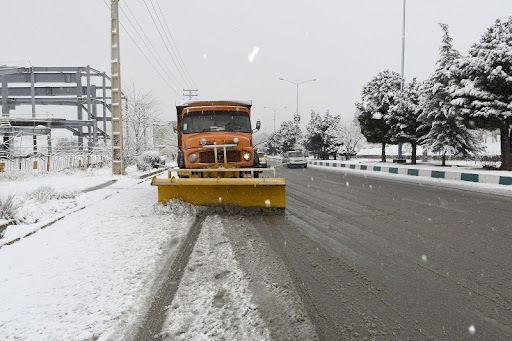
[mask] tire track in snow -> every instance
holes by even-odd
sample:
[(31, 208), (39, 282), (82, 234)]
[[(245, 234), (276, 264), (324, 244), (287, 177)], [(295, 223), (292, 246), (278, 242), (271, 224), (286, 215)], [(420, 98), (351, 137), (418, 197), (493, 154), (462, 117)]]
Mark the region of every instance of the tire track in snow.
[(207, 215), (201, 212), (196, 218), (190, 229), (188, 234), (174, 260), (170, 259), (164, 269), (168, 269), (165, 279), (155, 296), (145, 320), (134, 340), (141, 341), (154, 341), (161, 332), (167, 313), (167, 308), (173, 301), (184, 273), (185, 269), (200, 233), (202, 226)]

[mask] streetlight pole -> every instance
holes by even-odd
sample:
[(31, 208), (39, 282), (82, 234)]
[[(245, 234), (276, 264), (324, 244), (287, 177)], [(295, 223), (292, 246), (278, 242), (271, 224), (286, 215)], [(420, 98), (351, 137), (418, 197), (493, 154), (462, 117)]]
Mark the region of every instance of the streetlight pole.
[(267, 107), (265, 106), (264, 108), (268, 109), (273, 111), (273, 132), (277, 131), (276, 130), (276, 111), (278, 110), (287, 108), (286, 106), (278, 108), (273, 108)]
[[(402, 31), (402, 44), (401, 65), (401, 79), (400, 90), (402, 94), (404, 90), (404, 85), (405, 81), (404, 76), (404, 71), (405, 49), (405, 33), (406, 5), (406, 0), (403, 0), (403, 10)], [(398, 144), (398, 160), (402, 160), (402, 144), (400, 141)]]
[(291, 81), (283, 78), (279, 78), (279, 80), (285, 81), (296, 85), (296, 114), (294, 118), (294, 120), (297, 126), (298, 126), (299, 122), (300, 122), (299, 107), (299, 85), (309, 82), (312, 82), (317, 80), (316, 78), (314, 79), (303, 81)]

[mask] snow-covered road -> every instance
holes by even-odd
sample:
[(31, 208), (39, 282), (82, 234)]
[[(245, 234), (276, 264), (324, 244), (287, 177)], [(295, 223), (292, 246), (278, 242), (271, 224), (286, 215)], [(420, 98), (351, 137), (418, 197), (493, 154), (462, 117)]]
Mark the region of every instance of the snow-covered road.
[[(181, 254), (182, 246), (189, 241), (187, 235), (199, 215), (199, 209), (182, 203), (163, 206), (156, 204), (156, 188), (150, 186), (149, 182), (126, 176), (115, 178), (116, 182), (106, 188), (79, 194), (72, 198), (40, 202), (32, 197), (42, 183), (58, 192), (67, 191), (77, 192), (112, 180), (112, 176), (99, 175), (83, 178), (83, 174), (61, 174), (55, 177), (45, 176), (0, 182), (1, 194), (14, 193), (27, 204), (20, 209), (29, 211), (33, 205), (39, 206), (34, 215), (38, 221), (32, 224), (8, 226), (0, 248), (0, 322), (1, 338), (7, 340), (134, 340), (146, 327), (147, 317), (153, 303), (163, 297), (158, 297), (159, 290), (169, 279), (169, 267)], [(255, 243), (255, 239), (238, 236), (238, 230), (244, 230), (241, 218), (225, 219), (214, 214), (205, 216), (196, 245), (186, 263), (181, 282), (164, 317), (163, 330), (150, 331), (149, 337), (158, 336), (166, 340), (205, 340), (218, 339), (263, 340), (275, 339), (276, 330), (269, 326), (269, 317), (263, 318), (254, 295), (254, 284), (265, 278), (263, 291), (275, 291), (267, 295), (280, 310), (274, 320), (295, 330), (296, 335), (301, 335), (306, 339), (315, 339), (316, 335), (285, 271), (270, 264), (273, 256), (267, 252), (260, 258), (261, 246), (253, 248), (250, 258), (261, 262), (260, 268), (249, 274), (239, 263), (228, 234), (234, 234), (244, 242)], [(28, 231), (35, 232), (7, 246), (4, 240), (23, 236)], [(272, 272), (281, 272), (279, 280), (270, 279)], [(268, 268), (266, 275), (261, 267)], [(55, 223), (47, 223), (59, 218)]]

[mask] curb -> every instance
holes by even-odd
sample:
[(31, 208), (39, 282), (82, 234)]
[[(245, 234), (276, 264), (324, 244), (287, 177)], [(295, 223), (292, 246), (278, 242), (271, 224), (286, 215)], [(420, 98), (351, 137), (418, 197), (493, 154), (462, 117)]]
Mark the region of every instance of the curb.
[(387, 166), (364, 164), (345, 163), (333, 160), (328, 161), (316, 160), (308, 160), (308, 164), (318, 166), (353, 169), (353, 170), (372, 171), (413, 176), (417, 176), (434, 178), (452, 180), (466, 181), (471, 182), (496, 184), (505, 185), (512, 185), (512, 176), (502, 176), (498, 175), (468, 172), (444, 171), (425, 169), (402, 167)]

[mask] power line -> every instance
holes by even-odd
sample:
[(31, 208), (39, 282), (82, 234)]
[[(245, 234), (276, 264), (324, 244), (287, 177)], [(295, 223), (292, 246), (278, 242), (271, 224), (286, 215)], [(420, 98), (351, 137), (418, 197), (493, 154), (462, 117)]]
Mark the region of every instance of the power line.
[(169, 44), (171, 49), (169, 53), (169, 49), (167, 49), (174, 64), (176, 67), (182, 78), (188, 86), (188, 80), (185, 80), (186, 76), (184, 73), (178, 59), (178, 63), (176, 60), (177, 59), (175, 51), (172, 47), (170, 43), (168, 38), (167, 33), (157, 12), (152, 0), (149, 0), (155, 14), (156, 18), (157, 18), (161, 28), (164, 33), (166, 40), (167, 38), (166, 42), (162, 36), (161, 37), (166, 47), (167, 48), (167, 44)]
[[(176, 88), (169, 84), (166, 78), (165, 79), (162, 75), (153, 64), (134, 39), (129, 32), (120, 21), (121, 28), (122, 27), (123, 28), (128, 36), (141, 53), (151, 66), (157, 73), (162, 80), (168, 85), (171, 90), (175, 92), (179, 97), (183, 96), (176, 89)], [(104, 0), (103, 1), (109, 10), (111, 10), (111, 7), (107, 4), (108, 3)]]
[[(160, 29), (154, 18), (152, 13), (147, 4), (146, 0), (143, 0), (143, 1), (148, 12), (154, 24), (156, 29), (164, 44), (164, 45), (175, 65), (177, 65), (177, 63), (174, 58), (170, 50), (169, 49), (168, 45), (162, 34)], [(180, 75), (185, 83), (187, 83), (183, 74), (182, 73), (178, 68)], [(157, 17), (159, 20), (158, 16)]]
[[(178, 87), (184, 87), (180, 83), (176, 78), (156, 49), (135, 16), (126, 2), (126, 7), (130, 13), (133, 17), (140, 30), (145, 35), (146, 40), (141, 36), (139, 32), (126, 13), (121, 6), (121, 9), (139, 37), (146, 47), (158, 64), (166, 74), (171, 80), (174, 85)], [(159, 58), (161, 62), (161, 64), (155, 56), (155, 55), (145, 42), (147, 41), (151, 46)], [(165, 72), (165, 69), (167, 69), (168, 73)]]
[(197, 88), (197, 87), (186, 66), (183, 60), (175, 42), (173, 36), (165, 18), (165, 16), (159, 4), (158, 0), (155, 0), (166, 27), (170, 37), (171, 37), (172, 44), (178, 56), (178, 58), (181, 63), (182, 67), (194, 87)]

